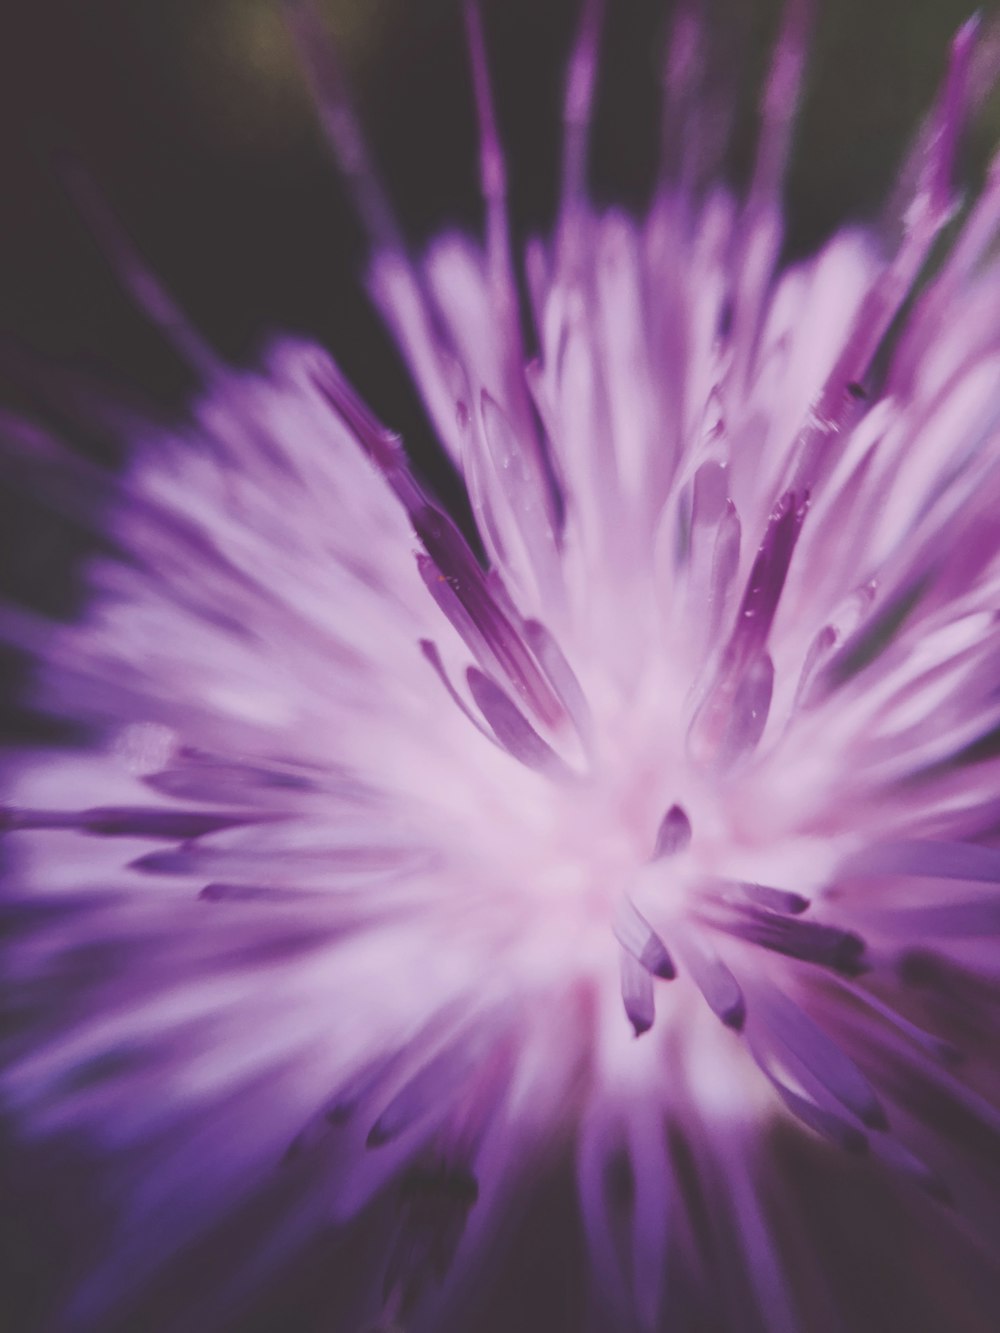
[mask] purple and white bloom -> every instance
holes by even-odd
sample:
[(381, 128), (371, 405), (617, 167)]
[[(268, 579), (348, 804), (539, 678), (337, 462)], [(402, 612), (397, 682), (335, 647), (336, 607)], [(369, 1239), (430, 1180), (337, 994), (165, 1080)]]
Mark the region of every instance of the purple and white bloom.
[[(32, 706), (76, 724), (75, 743), (7, 755), (2, 772), (8, 859), (4, 971), (18, 1021), (5, 1046), (0, 1091), (25, 1143), (83, 1144), (104, 1183), (99, 1241), (52, 1261), (66, 1294), (52, 1327), (73, 1333), (355, 1329), (844, 1330), (862, 1326), (836, 1254), (861, 1229), (869, 1190), (941, 1247), (904, 1258), (921, 1302), (954, 1302), (947, 1328), (974, 1328), (976, 1291), (954, 1254), (988, 1267), (1000, 1201), (1000, 687), (1000, 169), (970, 204), (957, 195), (954, 164), (966, 121), (987, 90), (995, 48), (973, 19), (956, 36), (943, 86), (903, 170), (900, 237), (845, 229), (808, 260), (782, 269), (781, 185), (807, 48), (806, 6), (791, 2), (764, 91), (756, 167), (744, 198), (701, 176), (696, 135), (701, 28), (686, 9), (677, 21), (664, 86), (675, 151), (646, 217), (594, 209), (585, 190), (587, 131), (600, 47), (600, 5), (588, 0), (567, 76), (563, 195), (553, 235), (513, 254), (481, 23), (468, 9), (486, 216), (484, 239), (449, 232), (413, 258), (387, 208), (309, 9), (290, 7), (324, 123), (373, 233), (370, 287), (468, 491), (478, 548), (410, 467), (404, 447), (317, 348), (281, 340), (254, 372), (222, 366), (126, 253), (122, 268), (204, 373), (204, 392), (176, 431), (133, 426), (126, 472), (102, 472), (28, 423), (6, 422), (8, 472), (96, 522), (108, 553), (90, 564), (87, 609), (68, 626), (5, 610), (4, 635), (36, 657)], [(533, 1183), (558, 1161), (571, 1161), (576, 1195), (559, 1223), (580, 1240), (579, 1296), (500, 1321), (501, 1293), (530, 1281), (515, 1254), (534, 1225)], [(794, 1156), (826, 1138), (819, 1160), (861, 1210), (807, 1192)], [(266, 1291), (295, 1289), (304, 1255), (314, 1266), (307, 1302), (267, 1314)]]

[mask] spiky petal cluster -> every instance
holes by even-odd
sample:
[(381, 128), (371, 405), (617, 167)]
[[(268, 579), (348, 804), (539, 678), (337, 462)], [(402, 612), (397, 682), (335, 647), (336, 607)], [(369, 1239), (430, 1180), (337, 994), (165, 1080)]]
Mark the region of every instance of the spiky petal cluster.
[[(801, 1328), (812, 1304), (792, 1270), (823, 1267), (796, 1249), (769, 1146), (783, 1123), (871, 1155), (939, 1198), (953, 1191), (970, 1235), (988, 1235), (998, 1191), (969, 1148), (996, 1153), (998, 1078), (987, 1044), (997, 1004), (1000, 525), (1000, 267), (985, 260), (1000, 205), (995, 173), (933, 279), (897, 322), (954, 204), (952, 158), (965, 113), (984, 83), (974, 23), (957, 35), (944, 88), (904, 173), (913, 191), (898, 248), (887, 256), (872, 233), (842, 232), (811, 260), (780, 273), (780, 181), (804, 54), (803, 9), (792, 5), (764, 98), (757, 170), (745, 200), (700, 186), (683, 152), (642, 221), (590, 209), (581, 184), (598, 40), (598, 6), (588, 5), (567, 83), (565, 197), (553, 240), (529, 247), (525, 267), (536, 356), (527, 367), (482, 34), (469, 11), (488, 226), (486, 244), (446, 234), (416, 263), (405, 255), (307, 11), (292, 12), (330, 134), (376, 235), (372, 288), (467, 486), (485, 561), (410, 468), (403, 449), (317, 350), (281, 343), (260, 375), (224, 370), (184, 333), (210, 378), (189, 430), (139, 437), (125, 477), (101, 476), (24, 426), (10, 427), (12, 470), (77, 508), (98, 505), (113, 556), (93, 564), (87, 616), (58, 630), (6, 613), (7, 634), (37, 654), (39, 706), (90, 727), (90, 746), (8, 759), (10, 977), (31, 1018), (7, 1055), (3, 1094), (31, 1134), (88, 1138), (124, 1166), (120, 1229), (71, 1298), (67, 1329), (250, 1329), (256, 1292), (311, 1245), (354, 1222), (374, 1240), (371, 1272), (346, 1251), (329, 1289), (295, 1326), (349, 1329), (365, 1317), (442, 1330), (470, 1326), (461, 1306), (536, 1163), (571, 1152), (601, 1328)], [(699, 30), (683, 16), (666, 90), (674, 110), (689, 101)]]

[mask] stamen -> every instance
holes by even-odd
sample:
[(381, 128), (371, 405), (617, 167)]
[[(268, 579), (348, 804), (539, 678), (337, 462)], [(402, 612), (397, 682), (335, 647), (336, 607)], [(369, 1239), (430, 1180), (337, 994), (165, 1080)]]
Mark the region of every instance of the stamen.
[(763, 649), (767, 642), (808, 505), (808, 496), (786, 491), (772, 513), (765, 535), (753, 564), (732, 633), (720, 659), (716, 675), (689, 728), (689, 747), (693, 757), (701, 763), (730, 762), (753, 749), (763, 734), (770, 708), (774, 671), (773, 664)]
[(879, 612), (865, 622), (847, 639), (822, 668), (815, 681), (814, 689), (817, 696), (843, 685), (875, 662), (896, 639), (925, 594), (931, 582), (931, 574), (926, 573), (913, 578), (894, 595), (887, 597)]
[(763, 735), (769, 714), (774, 682), (774, 665), (768, 653), (761, 653), (747, 663), (740, 673), (734, 658), (723, 668), (691, 723), (688, 735), (689, 753), (696, 762), (711, 768), (724, 767), (751, 753)]
[(802, 88), (814, 14), (813, 0), (787, 0), (781, 31), (773, 48), (774, 54), (761, 107), (761, 121), (754, 174), (750, 192), (751, 207), (779, 202), (780, 191), (786, 172)]
[(480, 628), (459, 597), (454, 586), (442, 572), (438, 565), (429, 556), (419, 553), (415, 556), (417, 568), (423, 582), (435, 603), (481, 666), (502, 677), (505, 673)]
[(421, 639), (420, 643), (421, 651), (438, 676), (452, 700), (462, 713), (480, 733), (493, 743), (497, 744), (496, 738), (491, 732), (476, 716), (461, 697), (448, 676), (436, 645), (429, 640)]
[(560, 780), (572, 779), (572, 774), (566, 764), (538, 734), (509, 697), (487, 675), (471, 666), (466, 672), (469, 688), (477, 705), (503, 748), (528, 767)]
[(728, 592), (738, 569), (741, 543), (741, 524), (735, 505), (730, 500), (720, 521), (715, 543), (709, 587), (707, 592), (705, 609), (712, 639), (717, 636), (725, 609)]
[(894, 384), (900, 384), (905, 392), (912, 392), (915, 376), (921, 364), (921, 359), (937, 335), (949, 303), (963, 283), (970, 277), (991, 246), (1000, 228), (1000, 151), (991, 161), (984, 188), (974, 203), (961, 231), (935, 279), (917, 301), (893, 361), (889, 379)]
[(369, 1148), (378, 1148), (395, 1139), (435, 1112), (442, 1113), (450, 1100), (458, 1093), (475, 1066), (476, 1056), (468, 1031), (463, 1031), (412, 1075), (380, 1114), (368, 1134), (366, 1143)]
[(770, 913), (753, 912), (751, 908), (723, 926), (729, 933), (770, 950), (811, 964), (828, 968), (848, 976), (858, 976), (868, 968), (865, 956), (866, 948), (864, 940), (855, 932), (817, 922), (797, 920)]
[(313, 0), (283, 0), (286, 21), (291, 32), (308, 82), (324, 134), (338, 167), (351, 189), (356, 206), (374, 245), (381, 251), (401, 255), (407, 251), (400, 229), (377, 172), (369, 156), (362, 131), (351, 104), (335, 52)]
[(951, 901), (945, 904), (877, 909), (865, 913), (866, 927), (894, 933), (909, 941), (921, 938), (943, 939), (970, 938), (984, 939), (1000, 934), (1000, 899), (994, 894), (977, 898)]
[(978, 21), (974, 19), (962, 26), (952, 44), (948, 74), (932, 118), (921, 171), (905, 221), (905, 234), (897, 254), (867, 292), (842, 351), (796, 441), (791, 486), (797, 490), (813, 490), (831, 466), (830, 451), (855, 403), (848, 386), (865, 380), (871, 362), (924, 265), (939, 234), (952, 215), (951, 182), (957, 139), (963, 120), (971, 61), (978, 30)]
[(605, 13), (605, 0), (585, 0), (575, 44), (569, 59), (563, 114), (564, 125), (561, 204), (560, 211), (564, 225), (572, 223), (578, 215), (586, 196), (587, 159), (589, 147), (589, 135), (597, 76), (599, 40)]
[(469, 1214), (480, 1196), (476, 1175), (467, 1167), (440, 1156), (410, 1167), (402, 1179), (399, 1195), (399, 1218), (396, 1236), (389, 1253), (383, 1281), (383, 1299), (388, 1301), (393, 1294), (400, 1314), (409, 1312), (426, 1287), (429, 1278), (439, 1283), (446, 1277), (464, 1232)]
[(737, 235), (737, 251), (732, 261), (736, 276), (733, 294), (731, 345), (734, 353), (733, 378), (738, 385), (748, 388), (768, 307), (768, 297), (780, 252), (782, 237), (780, 217), (781, 191), (788, 160), (805, 67), (812, 8), (811, 0), (787, 0), (781, 34), (774, 48), (774, 56), (763, 99), (754, 172)]
[[(596, 1103), (585, 1117), (577, 1146), (576, 1178), (579, 1190), (582, 1219), (587, 1235), (588, 1247), (602, 1294), (620, 1310), (627, 1310), (630, 1304), (626, 1266), (629, 1259), (628, 1221), (634, 1205), (635, 1182), (624, 1129), (619, 1117), (600, 1106)], [(670, 1173), (666, 1170), (660, 1180), (670, 1182)]]
[(479, 129), (480, 169), (481, 189), (487, 212), (487, 251), (495, 286), (498, 292), (512, 293), (513, 288), (511, 251), (507, 205), (507, 179), (502, 146), (496, 120), (481, 13), (478, 0), (465, 0), (464, 11)]
[[(480, 660), (485, 644), (490, 660), (483, 666), (494, 664), (544, 723), (552, 726), (564, 716), (563, 709), (536, 666), (529, 651), (508, 616), (499, 607), (482, 570), (458, 528), (445, 513), (430, 503), (410, 471), (399, 438), (384, 428), (340, 376), (330, 371), (314, 380), (323, 395), (357, 437), (362, 447), (384, 476), (402, 504), (433, 565), (423, 565), (421, 571), (435, 599)], [(450, 593), (441, 588), (435, 593), (434, 567)], [(473, 643), (467, 640), (474, 627)], [(459, 605), (464, 615), (454, 614)]]
[(304, 890), (284, 887), (213, 882), (204, 886), (199, 892), (197, 896), (200, 901), (215, 903), (247, 902), (266, 903), (309, 902), (315, 905), (329, 897), (325, 890)]
[(869, 1148), (869, 1140), (862, 1130), (829, 1107), (818, 1105), (790, 1087), (772, 1066), (767, 1055), (758, 1044), (751, 1040), (748, 1044), (758, 1066), (768, 1079), (789, 1111), (804, 1124), (842, 1149), (856, 1155), (866, 1154)]
[(225, 364), (211, 346), (191, 323), (150, 268), (146, 265), (118, 220), (99, 192), (89, 174), (78, 161), (67, 159), (61, 163), (60, 176), (74, 204), (89, 226), (101, 248), (111, 263), (120, 282), (137, 307), (177, 350), (185, 360), (209, 383), (226, 373)]
[(808, 507), (808, 495), (785, 492), (770, 517), (767, 529), (750, 573), (736, 622), (725, 654), (735, 669), (742, 669), (750, 659), (763, 649), (771, 629), (796, 545)]
[(733, 698), (729, 728), (719, 757), (731, 761), (750, 753), (762, 738), (769, 716), (774, 684), (774, 664), (768, 653), (761, 653), (747, 668)]
[(674, 856), (686, 850), (692, 839), (692, 826), (686, 813), (680, 805), (674, 804), (667, 811), (663, 817), (658, 831), (653, 853), (653, 860)]
[(697, 4), (683, 0), (677, 6), (672, 21), (663, 69), (663, 124), (660, 175), (664, 180), (677, 183), (677, 191), (682, 197), (691, 192), (694, 173), (700, 165), (697, 151), (703, 127), (703, 118), (694, 113), (699, 83), (704, 73), (704, 30), (695, 12)]
[(363, 800), (372, 796), (361, 781), (333, 765), (322, 773), (304, 773), (300, 769), (279, 764), (268, 765), (219, 759), (215, 756), (185, 748), (172, 757), (169, 767), (145, 776), (142, 781), (156, 791), (176, 799), (194, 801), (226, 802), (235, 805), (273, 803), (304, 793), (319, 792), (344, 799)]
[(742, 1029), (746, 1016), (746, 1005), (742, 990), (735, 976), (699, 931), (687, 928), (678, 938), (684, 964), (706, 1002), (723, 1024), (737, 1031)]
[[(533, 415), (522, 369), (526, 360), (507, 204), (507, 184), (503, 153), (496, 121), (479, 0), (465, 0), (464, 9), (479, 129), (481, 188), (486, 208), (486, 246), (491, 285), (491, 303), (505, 335), (500, 340), (502, 363), (502, 399), (516, 422), (514, 449), (519, 470), (530, 488), (530, 509), (542, 517), (536, 531), (523, 533), (545, 599), (561, 600), (561, 566), (548, 547), (554, 544), (557, 508), (551, 475)], [(511, 499), (514, 518), (520, 527), (524, 522), (523, 495)], [(493, 448), (484, 407), (484, 422), (488, 447)], [(499, 471), (500, 485), (506, 485), (506, 475)]]
[(698, 469), (691, 484), (690, 520), (688, 541), (685, 602), (688, 632), (695, 641), (697, 658), (703, 658), (708, 649), (716, 640), (726, 591), (738, 563), (739, 523), (728, 493), (729, 485), (726, 464), (708, 461)]
[(838, 641), (838, 634), (833, 625), (827, 624), (816, 634), (806, 654), (800, 675), (793, 706), (793, 714), (802, 709), (808, 709), (820, 701), (821, 691), (818, 687), (820, 669), (825, 666)]
[(484, 436), (497, 483), (505, 496), (528, 555), (531, 567), (546, 605), (559, 605), (562, 600), (562, 573), (556, 536), (547, 499), (548, 489), (530, 440), (521, 439), (499, 405), (484, 389), (480, 398)]
[(225, 829), (253, 823), (266, 816), (220, 812), (141, 807), (105, 807), (79, 811), (0, 809), (0, 828), (7, 830), (74, 829), (87, 834), (105, 837), (126, 837), (185, 842)]
[(671, 1194), (664, 1184), (670, 1177), (670, 1166), (661, 1117), (655, 1113), (631, 1115), (627, 1128), (630, 1156), (640, 1167), (634, 1174), (630, 1232), (631, 1282), (638, 1329), (645, 1333), (662, 1327), (661, 1314), (668, 1282), (666, 1258), (668, 1239), (674, 1219)]
[(784, 1056), (791, 1060), (797, 1074), (814, 1079), (865, 1125), (876, 1130), (884, 1130), (888, 1123), (884, 1110), (872, 1086), (854, 1063), (841, 1049), (803, 1010), (775, 989), (760, 987), (751, 994), (752, 1012), (762, 1025), (759, 1031), (763, 1039), (779, 1045)]
[[(321, 1109), (321, 1119), (331, 1128), (341, 1128), (349, 1124), (360, 1111), (375, 1095), (380, 1087), (398, 1071), (409, 1048), (404, 1046), (393, 1050), (388, 1054), (364, 1064), (348, 1077)], [(410, 1046), (418, 1051), (440, 1036), (441, 1014), (436, 1014), (414, 1035)], [(443, 1018), (447, 1025), (447, 1014)]]
[(841, 866), (842, 877), (912, 876), (993, 883), (1000, 883), (1000, 849), (969, 843), (906, 840), (894, 842), (874, 843), (849, 857)]
[(655, 1017), (655, 1005), (652, 974), (627, 950), (622, 948), (620, 952), (620, 979), (622, 999), (626, 1014), (637, 1039), (652, 1027)]
[(911, 1040), (934, 1060), (948, 1067), (953, 1067), (961, 1063), (964, 1054), (954, 1044), (937, 1037), (904, 1017), (893, 1008), (859, 985), (838, 981), (837, 985), (874, 1012), (878, 1014), (895, 1029)]
[(613, 931), (620, 944), (652, 975), (660, 979), (671, 980), (676, 977), (676, 970), (668, 950), (660, 937), (653, 929), (627, 896), (623, 896), (618, 903), (613, 924)]
[(810, 904), (808, 899), (797, 893), (752, 882), (739, 882), (739, 888), (750, 901), (761, 907), (786, 915), (799, 915), (807, 910)]
[(363, 844), (334, 846), (311, 853), (296, 853), (294, 849), (229, 850), (198, 841), (185, 844), (174, 850), (148, 853), (130, 862), (128, 867), (151, 874), (231, 878), (238, 881), (245, 877), (252, 883), (259, 883), (262, 877), (284, 879), (296, 886), (306, 881), (329, 882), (337, 893), (344, 893), (361, 883), (370, 884), (379, 880), (406, 876), (428, 865), (428, 853), (411, 848)]
[(369, 277), (369, 289), (422, 393), (440, 439), (455, 457), (458, 448), (453, 416), (454, 394), (447, 362), (460, 360), (444, 336), (437, 313), (420, 270), (413, 264), (401, 229), (377, 171), (371, 159), (335, 53), (313, 0), (283, 0), (287, 21), (310, 87), (323, 133), (338, 168), (346, 182), (376, 257)]
[(198, 838), (206, 834), (255, 822), (264, 816), (237, 815), (224, 812), (174, 810), (120, 807), (106, 807), (83, 812), (80, 825), (84, 832), (100, 836), (144, 837), (183, 841)]
[(593, 719), (587, 698), (570, 664), (566, 658), (557, 640), (541, 622), (534, 620), (526, 620), (522, 628), (527, 643), (567, 712), (575, 727), (585, 750), (590, 754), (593, 746)]

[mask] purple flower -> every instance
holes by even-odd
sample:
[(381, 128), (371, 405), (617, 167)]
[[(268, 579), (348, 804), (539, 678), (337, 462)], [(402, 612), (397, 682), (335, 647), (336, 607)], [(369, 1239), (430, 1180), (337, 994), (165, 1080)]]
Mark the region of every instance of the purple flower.
[[(702, 177), (695, 133), (704, 30), (681, 9), (664, 87), (675, 150), (646, 217), (594, 210), (583, 185), (602, 6), (587, 1), (567, 80), (562, 201), (553, 237), (513, 254), (480, 18), (468, 8), (486, 216), (484, 241), (450, 232), (412, 259), (382, 195), (310, 9), (289, 9), (326, 129), (373, 235), (371, 289), (468, 491), (477, 537), (467, 534), (410, 467), (404, 447), (316, 348), (282, 341), (255, 373), (223, 367), (126, 249), (122, 272), (206, 377), (184, 429), (133, 428), (126, 474), (103, 473), (26, 423), (7, 423), (9, 466), (56, 503), (93, 516), (109, 554), (91, 564), (87, 612), (64, 627), (5, 610), (3, 633), (37, 658), (33, 705), (76, 724), (77, 744), (7, 755), (4, 784), (9, 863), (4, 964), (15, 1013), (0, 1088), (25, 1145), (71, 1144), (99, 1180), (100, 1216), (57, 1280), (63, 1330), (430, 1329), (513, 1328), (837, 1330), (862, 1326), (837, 1252), (904, 1226), (939, 1247), (919, 1257), (917, 1308), (950, 1308), (947, 1327), (974, 1327), (1000, 1200), (1000, 1077), (995, 1056), (1000, 974), (1000, 267), (991, 255), (1000, 213), (1000, 171), (963, 207), (953, 168), (967, 116), (987, 91), (995, 47), (973, 19), (956, 35), (943, 87), (904, 168), (901, 238), (889, 252), (874, 231), (844, 230), (808, 261), (782, 269), (781, 183), (807, 47), (806, 5), (791, 2), (764, 91), (756, 167), (743, 198)], [(508, 1316), (552, 1225), (580, 1247), (579, 1294)], [(571, 1162), (575, 1203), (547, 1222), (535, 1182)]]

